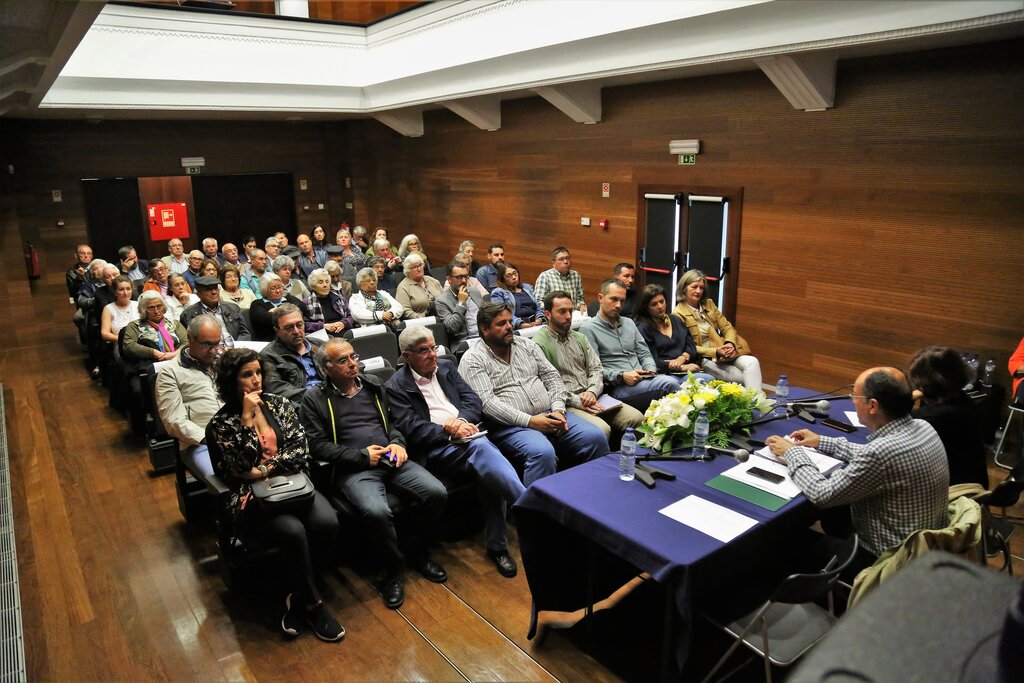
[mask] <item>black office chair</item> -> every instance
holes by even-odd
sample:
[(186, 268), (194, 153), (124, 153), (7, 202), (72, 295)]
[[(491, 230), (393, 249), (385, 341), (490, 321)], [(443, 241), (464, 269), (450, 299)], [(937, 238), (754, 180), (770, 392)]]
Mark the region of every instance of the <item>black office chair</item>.
[(353, 330), (346, 330), (342, 336), (350, 342), (355, 352), (362, 357), (383, 356), (393, 367), (397, 367), (400, 356), (397, 337), (386, 325), (376, 325)]
[[(771, 665), (789, 666), (825, 636), (838, 619), (833, 612), (832, 592), (841, 574), (856, 555), (860, 539), (855, 535), (848, 556), (840, 562), (838, 557), (833, 556), (821, 571), (813, 574), (794, 574), (783, 580), (770, 599), (753, 612), (726, 625), (722, 625), (709, 618), (711, 622), (736, 639), (704, 679), (705, 683), (711, 679), (741, 643), (764, 658), (765, 680), (772, 681)], [(826, 595), (828, 599), (828, 610), (815, 602)]]
[[(1012, 561), (1013, 557), (1010, 548), (1009, 539), (1016, 529), (1016, 525), (1006, 517), (1006, 508), (1016, 505), (1024, 489), (1024, 460), (1013, 469), (1006, 479), (992, 489), (974, 498), (983, 508), (983, 528), (982, 541), (984, 552), (981, 559), (984, 565), (986, 556), (1001, 553), (1004, 558), (1004, 565), (998, 571), (1006, 570), (1012, 577), (1013, 573)], [(999, 518), (993, 515), (992, 508), (1002, 508), (1002, 514)]]

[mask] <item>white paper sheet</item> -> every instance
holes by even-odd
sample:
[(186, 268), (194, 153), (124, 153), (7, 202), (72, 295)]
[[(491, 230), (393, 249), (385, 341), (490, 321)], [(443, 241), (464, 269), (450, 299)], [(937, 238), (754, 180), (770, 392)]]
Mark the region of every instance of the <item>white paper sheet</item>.
[[(824, 454), (814, 449), (805, 449), (809, 451), (810, 457), (813, 463), (822, 474), (827, 474), (832, 470), (842, 464), (840, 460)], [(754, 452), (757, 455), (777, 463), (784, 464), (772, 454), (769, 448), (766, 446)]]
[[(792, 499), (801, 492), (799, 488), (789, 477), (787, 467), (769, 458), (760, 457), (751, 459), (721, 473), (723, 475), (788, 500)], [(782, 476), (783, 480), (777, 484), (748, 473), (749, 469), (754, 467)]]
[(328, 334), (325, 329), (321, 328), (321, 329), (305, 336), (316, 340), (322, 343), (326, 343), (329, 338)]
[(756, 525), (757, 521), (739, 513), (696, 496), (690, 495), (658, 511), (679, 522), (725, 543), (730, 541)]
[(853, 425), (857, 427), (865, 427), (859, 420), (856, 411), (844, 411), (848, 421)]

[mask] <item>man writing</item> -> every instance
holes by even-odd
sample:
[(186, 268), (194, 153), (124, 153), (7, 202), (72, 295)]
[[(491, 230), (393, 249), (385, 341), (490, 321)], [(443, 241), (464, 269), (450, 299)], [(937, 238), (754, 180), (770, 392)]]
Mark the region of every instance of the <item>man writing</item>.
[(533, 337), (534, 342), (540, 347), (549, 361), (558, 371), (565, 386), (564, 398), (568, 411), (600, 429), (606, 438), (612, 444), (612, 428), (616, 433), (616, 444), (627, 427), (641, 425), (645, 415), (626, 403), (606, 412), (598, 400), (604, 389), (604, 376), (601, 361), (585, 336), (571, 329), (573, 306), (572, 298), (563, 291), (555, 290), (546, 297), (543, 303), (548, 325)]
[[(408, 458), (403, 433), (396, 427), (394, 414), (389, 405), (389, 394), (377, 378), (360, 374), (358, 359), (349, 341), (333, 338), (319, 348), (316, 356), (328, 375), (324, 383), (307, 391), (302, 398), (300, 414), (313, 457), (335, 464), (335, 485), (340, 494), (358, 511), (384, 570), (383, 580), (377, 584), (387, 608), (396, 609), (404, 603), (404, 567), (406, 563), (432, 582), (445, 582), (448, 574), (427, 554), (428, 539), (447, 501), (447, 493), (443, 485), (424, 468)], [(387, 497), (389, 492), (402, 498), (411, 507), (400, 543)]]
[(410, 441), (412, 455), (422, 457), (430, 471), (473, 471), (484, 486), (484, 530), (488, 557), (502, 575), (509, 578), (517, 574), (517, 565), (509, 553), (505, 521), (508, 510), (525, 490), (514, 468), (484, 435), (465, 441), (479, 433), (478, 424), (483, 416), (480, 398), (461, 377), (451, 361), (437, 358), (437, 347), (429, 328), (418, 326), (405, 329), (398, 339), (406, 363), (386, 383), (398, 426)]
[(482, 266), (477, 270), (476, 275), (477, 280), (490, 292), (496, 287), (497, 277), (497, 272), (496, 268), (499, 264), (504, 263), (504, 252), (502, 243), (493, 243), (488, 248), (487, 255), (489, 263)]
[(446, 281), (449, 286), (435, 302), (437, 316), (448, 332), (450, 343), (454, 345), (468, 338), (478, 337), (477, 314), (483, 302), (482, 296), (475, 289), (471, 289), (468, 285), (469, 269), (458, 263), (453, 261), (448, 264)]
[(213, 473), (205, 437), (206, 425), (223, 404), (217, 394), (213, 364), (222, 345), (220, 323), (212, 316), (203, 314), (196, 317), (189, 323), (187, 331), (189, 345), (175, 358), (165, 363), (157, 373), (155, 394), (158, 413), (168, 434), (178, 439), (182, 458), (191, 472), (207, 477)]
[(571, 269), (571, 262), (569, 250), (564, 247), (557, 247), (552, 252), (552, 268), (542, 272), (538, 277), (534, 287), (536, 296), (539, 301), (543, 301), (550, 292), (560, 290), (568, 293), (572, 298), (575, 308), (582, 312), (586, 312), (586, 303), (580, 274), (576, 271)]
[(618, 280), (610, 279), (603, 282), (599, 296), (600, 308), (598, 315), (584, 322), (580, 330), (600, 357), (603, 367), (605, 383), (612, 387), (608, 393), (642, 412), (646, 411), (651, 401), (678, 390), (679, 384), (669, 376), (657, 374), (653, 357), (635, 323), (630, 319), (621, 316), (620, 311), (626, 295), (626, 288)]
[(492, 425), (489, 434), (505, 455), (524, 464), (524, 484), (528, 487), (536, 480), (554, 473), (560, 458), (575, 464), (608, 454), (609, 446), (601, 431), (575, 415), (565, 413), (565, 388), (557, 372), (537, 345), (530, 340), (514, 336), (511, 312), (502, 303), (488, 302), (481, 306), (477, 321), (482, 341), (474, 345), (460, 360), (460, 373), (481, 398), (484, 414)]
[(314, 363), (314, 354), (320, 343), (305, 337), (303, 315), (299, 308), (290, 303), (285, 303), (273, 309), (270, 315), (276, 338), (261, 351), (261, 356), (268, 360), (271, 366), (270, 377), (263, 379), (268, 391), (299, 402), (308, 388), (318, 386), (325, 378), (323, 370)]
[[(791, 477), (812, 503), (820, 507), (849, 505), (854, 529), (865, 552), (857, 555), (853, 572), (870, 565), (886, 549), (900, 544), (911, 532), (922, 529), (938, 529), (947, 526), (947, 504), (949, 480), (948, 463), (942, 443), (934, 429), (927, 422), (909, 417), (914, 402), (904, 374), (894, 368), (871, 368), (861, 373), (854, 385), (853, 401), (859, 421), (872, 432), (868, 444), (854, 444), (843, 438), (820, 436), (805, 428), (794, 432), (788, 437), (772, 436), (765, 440), (774, 455), (784, 458)], [(832, 471), (828, 476), (821, 474), (811, 461), (809, 449), (816, 449), (847, 463), (845, 467)]]

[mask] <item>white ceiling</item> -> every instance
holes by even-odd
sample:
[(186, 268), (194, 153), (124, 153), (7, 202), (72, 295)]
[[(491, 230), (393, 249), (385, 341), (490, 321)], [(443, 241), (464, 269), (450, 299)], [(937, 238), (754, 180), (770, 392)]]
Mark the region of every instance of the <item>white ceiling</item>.
[(408, 136), (422, 134), (422, 110), (446, 106), (482, 128), (500, 128), (500, 100), (540, 94), (577, 121), (600, 121), (600, 89), (611, 85), (761, 68), (796, 108), (810, 109), (831, 107), (836, 59), (1006, 38), (1024, 34), (1024, 0), (837, 0), (812, 2), (800, 0), (590, 0), (443, 0), (416, 8), (366, 28), (302, 20), (93, 2), (2, 0), (0, 8), (0, 80), (0, 111), (9, 116), (51, 116), (71, 118), (214, 118), (329, 119), (374, 116)]

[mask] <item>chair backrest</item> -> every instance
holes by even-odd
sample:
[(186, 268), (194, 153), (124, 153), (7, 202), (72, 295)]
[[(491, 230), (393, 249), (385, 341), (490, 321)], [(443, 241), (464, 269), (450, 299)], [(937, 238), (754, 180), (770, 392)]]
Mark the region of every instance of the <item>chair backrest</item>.
[(1015, 505), (1024, 491), (1024, 481), (1015, 477), (1016, 469), (1005, 480), (1001, 482), (987, 494), (975, 499), (979, 503), (991, 507), (1007, 508)]
[(380, 379), (382, 383), (387, 381), (397, 370), (385, 359), (379, 356), (360, 360), (360, 367), (364, 374), (374, 376)]
[(248, 329), (252, 332), (253, 330), (250, 312), (250, 308), (246, 307), (245, 308), (239, 307), (245, 324)]
[(856, 554), (859, 546), (859, 538), (854, 534), (849, 554), (844, 558), (833, 557), (820, 572), (809, 574), (795, 574), (788, 577), (781, 583), (772, 596), (771, 600), (775, 602), (797, 604), (812, 601), (828, 593), (835, 585), (840, 575), (852, 561)]
[(430, 268), (430, 275), (439, 281), (443, 286), (446, 281), (447, 275), (447, 266), (439, 266)]
[(385, 326), (380, 326), (385, 328), (385, 333), (366, 336), (353, 336), (349, 341), (355, 352), (362, 357), (371, 358), (375, 356), (380, 356), (387, 360), (393, 367), (397, 367), (400, 355), (396, 334), (391, 333)]
[(427, 316), (419, 318), (410, 318), (405, 320), (406, 327), (429, 326), (436, 324), (438, 322), (436, 316)]
[(373, 336), (387, 334), (392, 334), (388, 326), (383, 324), (375, 324), (354, 328), (350, 328), (343, 333), (343, 337), (350, 340), (358, 339)]
[(205, 439), (209, 454), (211, 465), (214, 473), (220, 477), (220, 465), (223, 455), (215, 438), (211, 423), (205, 428)]
[(595, 317), (599, 310), (600, 306), (600, 302), (596, 300), (587, 303), (587, 312), (590, 317)]
[(260, 341), (234, 341), (234, 346), (237, 348), (244, 348), (251, 349), (259, 353), (267, 346), (271, 343), (270, 342)]

